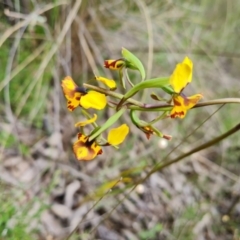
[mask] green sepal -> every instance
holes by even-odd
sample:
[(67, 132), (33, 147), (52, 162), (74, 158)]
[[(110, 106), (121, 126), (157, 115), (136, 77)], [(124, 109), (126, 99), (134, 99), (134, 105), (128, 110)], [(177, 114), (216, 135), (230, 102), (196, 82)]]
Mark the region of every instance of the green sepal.
[(169, 77), (164, 77), (162, 78), (156, 78), (144, 81), (137, 84), (126, 93), (123, 97), (119, 103), (117, 107), (117, 109), (120, 109), (122, 105), (126, 100), (134, 95), (139, 91), (148, 88), (161, 88), (168, 85), (169, 83)]
[(142, 82), (144, 80), (146, 76), (145, 71), (145, 70), (142, 63), (136, 56), (126, 49), (124, 48), (122, 48), (122, 55), (127, 61), (126, 60), (126, 65), (128, 68), (135, 69), (139, 70), (140, 73), (142, 78)]
[(90, 134), (89, 141), (91, 141), (96, 138), (103, 132), (115, 123), (121, 116), (124, 112), (125, 112), (126, 108), (123, 108), (121, 109), (108, 119), (97, 131), (92, 134), (92, 133)]
[(126, 89), (125, 79), (124, 79), (122, 70), (123, 69), (119, 70), (119, 77), (121, 86), (125, 89)]
[(136, 67), (130, 62), (125, 59), (125, 63), (126, 65), (125, 66), (126, 68), (134, 70), (138, 70), (138, 68)]

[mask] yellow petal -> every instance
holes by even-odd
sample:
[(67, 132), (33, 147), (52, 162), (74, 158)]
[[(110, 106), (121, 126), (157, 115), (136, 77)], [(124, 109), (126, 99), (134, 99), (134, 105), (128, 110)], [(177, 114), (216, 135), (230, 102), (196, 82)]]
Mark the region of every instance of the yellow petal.
[(173, 73), (170, 78), (170, 84), (173, 88), (176, 93), (180, 93), (186, 86), (187, 84), (191, 82), (192, 78), (193, 62), (187, 57), (186, 56), (182, 63), (177, 64), (177, 65)]
[(122, 59), (118, 59), (116, 60), (105, 60), (104, 65), (105, 68), (108, 68), (112, 70), (119, 70), (123, 68), (125, 64), (125, 61)]
[(74, 90), (78, 87), (70, 76), (65, 77), (62, 81), (62, 83), (63, 91), (67, 90), (65, 91), (70, 91)]
[(97, 117), (97, 116), (98, 115), (94, 114), (93, 118), (83, 121), (81, 121), (75, 124), (75, 127), (81, 127), (87, 125), (96, 121)]
[(82, 96), (80, 100), (80, 104), (83, 108), (87, 109), (89, 108), (93, 108), (99, 110), (104, 109), (107, 103), (107, 100), (105, 95), (95, 91), (89, 91), (86, 95)]
[(185, 117), (187, 110), (188, 110), (195, 106), (198, 102), (203, 96), (201, 94), (197, 94), (189, 97), (184, 97), (180, 95), (177, 95), (177, 96), (173, 98), (174, 105), (173, 109), (172, 109), (170, 114), (171, 118), (177, 118), (175, 117), (183, 118)]
[(78, 87), (75, 83), (71, 77), (67, 76), (62, 80), (62, 84), (61, 84), (63, 91), (63, 92), (65, 96), (68, 101), (67, 102), (67, 108), (71, 111), (73, 111), (80, 103), (81, 93), (76, 91)]
[(73, 98), (66, 98), (68, 99), (67, 104), (67, 108), (71, 111), (72, 111), (81, 104), (80, 103), (81, 94), (77, 92), (75, 93)]
[(98, 78), (96, 75), (95, 79), (103, 83), (111, 89), (113, 90), (116, 89), (116, 82), (113, 80), (102, 77), (99, 76)]
[(108, 138), (108, 143), (112, 145), (118, 145), (122, 143), (125, 139), (129, 131), (129, 127), (125, 124), (122, 125), (117, 128), (112, 129), (109, 131)]
[(75, 155), (78, 160), (86, 160), (84, 161), (92, 160), (98, 155), (102, 153), (102, 150), (100, 146), (99, 146), (94, 142), (90, 143), (86, 140), (88, 140), (88, 137), (84, 136), (85, 135), (80, 134), (79, 139), (75, 142), (73, 146), (73, 150)]

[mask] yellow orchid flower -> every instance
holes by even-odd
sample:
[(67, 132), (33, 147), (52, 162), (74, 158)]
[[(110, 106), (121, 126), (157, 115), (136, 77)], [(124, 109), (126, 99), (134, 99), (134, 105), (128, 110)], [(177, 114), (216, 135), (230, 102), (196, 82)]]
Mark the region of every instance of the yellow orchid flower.
[(74, 153), (77, 159), (79, 160), (83, 160), (87, 161), (92, 160), (98, 155), (102, 154), (102, 150), (100, 146), (94, 140), (90, 142), (89, 140), (88, 142), (89, 137), (79, 133), (78, 136), (78, 140), (74, 143), (73, 148)]
[(104, 67), (107, 68), (111, 69), (112, 70), (121, 70), (125, 65), (125, 61), (122, 59), (118, 59), (116, 60), (105, 60), (104, 63)]
[(170, 114), (171, 118), (177, 118), (175, 117), (183, 118), (185, 117), (187, 110), (188, 110), (195, 106), (198, 102), (203, 96), (201, 94), (197, 94), (189, 97), (187, 97), (183, 94), (182, 93), (183, 89), (192, 81), (192, 76), (193, 64), (191, 60), (187, 57), (185, 57), (182, 63), (177, 64), (177, 65), (173, 73), (170, 78), (170, 84), (172, 87), (175, 93), (172, 98), (174, 106)]
[[(78, 140), (74, 143), (73, 148), (74, 153), (77, 159), (80, 160), (92, 160), (98, 155), (102, 154), (102, 150), (101, 145), (96, 142), (96, 139), (89, 141), (89, 136), (86, 136), (79, 132), (78, 136)], [(129, 131), (129, 128), (125, 123), (117, 128), (113, 129), (110, 130), (108, 136), (108, 141), (107, 143), (102, 145), (103, 146), (107, 146), (111, 145), (115, 146), (121, 144), (125, 139)]]
[(75, 127), (82, 127), (94, 122), (97, 120), (97, 116), (95, 113), (94, 116), (90, 119), (83, 121), (81, 121), (75, 124)]
[(71, 111), (73, 111), (76, 107), (80, 106), (86, 109), (91, 108), (93, 108), (99, 110), (103, 109), (106, 105), (107, 104), (107, 100), (105, 95), (95, 91), (91, 91), (87, 92), (85, 88), (78, 87), (71, 77), (67, 76), (62, 80), (62, 84), (61, 84), (63, 91), (64, 94), (67, 100), (67, 108)]
[(95, 78), (96, 80), (101, 82), (105, 84), (107, 86), (112, 90), (115, 90), (116, 88), (116, 82), (113, 80), (102, 77), (98, 76), (100, 77), (95, 76)]
[(188, 97), (183, 96), (185, 95), (176, 95), (173, 99), (174, 106), (170, 114), (171, 118), (177, 118), (175, 117), (183, 118), (185, 117), (187, 110), (188, 110), (195, 106), (199, 100), (203, 97), (201, 94), (195, 94), (195, 95)]
[(179, 93), (185, 88), (187, 84), (191, 82), (192, 78), (193, 63), (192, 62), (188, 57), (185, 57), (182, 63), (177, 64), (177, 65), (173, 73), (170, 78), (170, 84), (175, 92), (175, 93)]

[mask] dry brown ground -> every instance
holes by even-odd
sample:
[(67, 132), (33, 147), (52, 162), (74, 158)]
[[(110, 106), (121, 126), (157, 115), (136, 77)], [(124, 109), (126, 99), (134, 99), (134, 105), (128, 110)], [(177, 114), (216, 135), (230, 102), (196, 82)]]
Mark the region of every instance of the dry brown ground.
[[(208, 4), (203, 1), (199, 7), (200, 14), (195, 8), (199, 5), (193, 3), (190, 10), (183, 4), (166, 1), (159, 3), (155, 1), (114, 1), (110, 3), (99, 0), (97, 8), (91, 1), (88, 5), (84, 0), (81, 8), (56, 52), (57, 56), (56, 61), (51, 69), (51, 81), (45, 86), (50, 89), (45, 96), (47, 100), (40, 121), (42, 126), (37, 128), (31, 120), (36, 118), (38, 112), (33, 111), (25, 116), (19, 116), (17, 107), (10, 115), (8, 105), (1, 102), (0, 132), (15, 134), (17, 141), (10, 147), (0, 145), (0, 175), (2, 194), (0, 201), (12, 203), (18, 211), (7, 219), (7, 229), (14, 229), (20, 222), (24, 223), (25, 232), (35, 239), (66, 239), (73, 232), (71, 239), (101, 240), (144, 239), (218, 240), (239, 239), (240, 232), (239, 143), (239, 135), (209, 149), (193, 155), (184, 160), (150, 176), (147, 180), (135, 186), (139, 179), (145, 177), (147, 172), (184, 139), (183, 144), (168, 157), (168, 160), (218, 135), (233, 126), (239, 119), (237, 108), (225, 107), (204, 124), (205, 126), (186, 139), (185, 138), (218, 108), (213, 107), (201, 110), (193, 110), (184, 122), (176, 121), (166, 121), (156, 126), (173, 136), (173, 141), (169, 143), (152, 138), (149, 142), (134, 126), (127, 141), (119, 151), (109, 148), (104, 149), (104, 154), (91, 162), (77, 162), (72, 152), (72, 144), (76, 138), (77, 131), (73, 126), (81, 117), (80, 109), (74, 114), (67, 111), (64, 98), (60, 89), (60, 80), (65, 76), (71, 74), (79, 84), (88, 81), (99, 72), (109, 77), (115, 76), (101, 67), (104, 59), (118, 57), (122, 46), (136, 53), (146, 66), (148, 75), (154, 76), (170, 74), (177, 61), (187, 54), (191, 56), (195, 64), (195, 81), (188, 92), (200, 91), (208, 99), (239, 96), (239, 60), (237, 40), (232, 39), (232, 47), (216, 39), (226, 38), (235, 27), (235, 22), (224, 17), (225, 9), (220, 3), (213, 6), (211, 15)], [(61, 8), (59, 20), (50, 30), (49, 38), (58, 39), (64, 24), (69, 18), (68, 14), (73, 8), (73, 4)], [(103, 113), (100, 124), (113, 114), (111, 108)], [(238, 12), (236, 7), (229, 5), (229, 14)], [(22, 153), (19, 148), (24, 145), (30, 150), (26, 153)], [(142, 114), (143, 119), (150, 120), (154, 116), (147, 114)], [(121, 121), (130, 123), (129, 117), (125, 116)], [(128, 183), (124, 182), (124, 177), (130, 178)], [(21, 239), (18, 235), (8, 239)], [(50, 13), (46, 15), (48, 25)], [(42, 40), (38, 40), (36, 45), (42, 44)], [(32, 91), (37, 94), (38, 87)], [(46, 54), (42, 60), (46, 62)], [(132, 185), (137, 187), (132, 191)], [(200, 24), (208, 22), (206, 26)], [(3, 240), (5, 235), (1, 232)], [(215, 37), (215, 42), (210, 40)]]

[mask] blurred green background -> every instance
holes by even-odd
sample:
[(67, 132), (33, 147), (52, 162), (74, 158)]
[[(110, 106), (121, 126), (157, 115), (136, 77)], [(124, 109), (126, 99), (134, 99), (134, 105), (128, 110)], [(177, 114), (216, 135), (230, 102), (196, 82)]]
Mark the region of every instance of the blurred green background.
[[(131, 131), (126, 142), (121, 145), (119, 150), (104, 147), (104, 153), (92, 162), (77, 162), (72, 152), (72, 144), (76, 139), (77, 133), (74, 124), (83, 118), (80, 108), (71, 113), (66, 109), (66, 102), (61, 90), (61, 80), (69, 74), (78, 84), (87, 83), (96, 85), (94, 74), (117, 79), (117, 74), (103, 68), (104, 59), (116, 59), (121, 57), (121, 48), (125, 47), (136, 55), (144, 64), (148, 78), (170, 75), (175, 67), (187, 54), (194, 62), (193, 83), (185, 89), (187, 94), (203, 93), (205, 101), (220, 98), (239, 97), (240, 89), (239, 81), (240, 71), (240, 2), (232, 0), (226, 1), (191, 0), (187, 1), (173, 0), (133, 0), (93, 1), (81, 0), (71, 1), (1, 0), (0, 5), (0, 196), (0, 239), (100, 239), (104, 240), (141, 239), (160, 240), (165, 239), (200, 240), (205, 239), (216, 240), (240, 239), (240, 190), (239, 186), (240, 156), (240, 138), (238, 133), (210, 148), (190, 156), (184, 160), (150, 176), (146, 181), (136, 185), (139, 179), (144, 178), (149, 170), (164, 159), (169, 160), (225, 132), (239, 122), (239, 106), (235, 104), (194, 109), (183, 120), (167, 119), (156, 124), (157, 128), (174, 137), (170, 143), (154, 137), (147, 141), (144, 134), (132, 125), (127, 113), (119, 121), (130, 125)], [(114, 113), (113, 108), (100, 111), (98, 123), (102, 124)], [(135, 98), (148, 102), (153, 101), (149, 96), (152, 91), (146, 91), (143, 96), (139, 93)], [(149, 121), (157, 116), (152, 113), (142, 113), (141, 118)], [(134, 71), (129, 74), (136, 84), (139, 80), (139, 75)]]

